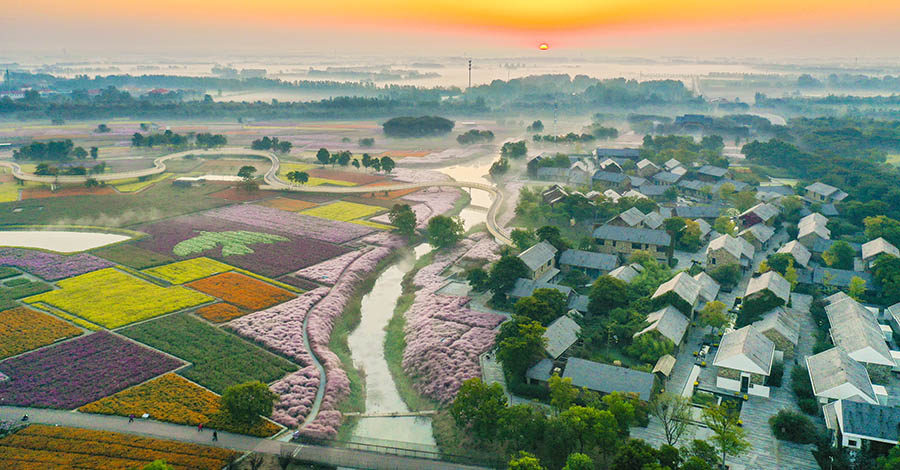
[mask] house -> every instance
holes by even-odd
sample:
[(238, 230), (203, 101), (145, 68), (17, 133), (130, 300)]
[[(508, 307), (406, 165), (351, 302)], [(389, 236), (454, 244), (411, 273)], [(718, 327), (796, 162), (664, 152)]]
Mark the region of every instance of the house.
[(757, 190), (756, 197), (759, 200), (769, 202), (777, 201), (784, 197), (796, 195), (794, 191), (791, 187), (782, 185), (760, 185)]
[(620, 173), (607, 172), (599, 170), (592, 175), (592, 183), (601, 183), (609, 186), (620, 187), (628, 187), (630, 179), (627, 175)]
[(700, 287), (699, 293), (700, 299), (704, 302), (710, 302), (716, 299), (717, 296), (721, 287), (720, 284), (705, 272), (702, 271), (692, 277), (696, 280)]
[(823, 410), (827, 429), (833, 431), (836, 443), (842, 448), (861, 449), (863, 442), (873, 443), (877, 442), (890, 447), (896, 446), (900, 435), (900, 408), (880, 405), (850, 400), (838, 400), (824, 406)]
[(619, 392), (635, 394), (643, 401), (650, 401), (655, 378), (653, 374), (591, 361), (572, 357), (568, 359), (563, 374), (563, 378), (571, 378), (573, 386), (590, 390), (604, 394)]
[(690, 322), (691, 321), (676, 308), (670, 305), (651, 313), (647, 316), (646, 321), (649, 325), (641, 331), (634, 333), (633, 338), (652, 332), (655, 332), (664, 337), (670, 340), (677, 346), (681, 344)]
[(640, 157), (640, 149), (626, 148), (621, 149), (605, 148), (598, 148), (594, 150), (594, 155), (597, 160), (604, 160), (608, 158), (621, 159), (628, 159), (637, 161)]
[(697, 169), (698, 180), (699, 179), (702, 181), (716, 182), (720, 180), (725, 177), (728, 171), (727, 169), (710, 165), (705, 165)]
[(793, 257), (795, 264), (801, 267), (807, 268), (812, 255), (808, 249), (797, 240), (793, 240), (783, 245), (777, 252), (780, 254), (789, 254)]
[(558, 185), (554, 185), (547, 189), (542, 192), (542, 199), (544, 204), (552, 206), (561, 201), (569, 195), (567, 191)]
[(835, 400), (849, 400), (862, 401), (873, 404), (878, 404), (878, 398), (868, 373), (864, 365), (854, 360), (847, 354), (839, 348), (833, 348), (806, 358), (806, 363), (814, 394), (822, 404)]
[(543, 358), (534, 365), (527, 369), (526, 374), (526, 382), (529, 384), (548, 384), (550, 377), (555, 374), (559, 375), (561, 373), (561, 369), (556, 366), (553, 360), (547, 358)]
[(665, 218), (657, 212), (651, 212), (646, 214), (642, 222), (642, 225), (648, 228), (653, 229), (658, 229), (663, 225)]
[[(817, 238), (813, 246), (809, 248), (811, 252), (819, 254), (823, 253), (829, 249), (836, 241), (828, 239), (823, 239)], [(857, 253), (861, 253), (861, 244), (853, 242), (847, 241), (845, 242)]]
[(815, 266), (811, 273), (811, 277), (807, 279), (800, 279), (800, 283), (825, 286), (824, 285), (845, 289), (848, 289), (851, 285), (853, 278), (858, 277), (864, 281), (866, 290), (874, 292), (878, 290), (879, 286), (875, 283), (872, 276), (867, 272), (829, 268), (819, 266)]
[(565, 296), (567, 304), (572, 301), (572, 299), (576, 297), (575, 292), (569, 287), (547, 282), (535, 281), (530, 279), (518, 278), (508, 296), (515, 299), (531, 296), (536, 289), (544, 288), (557, 290)]
[(651, 184), (648, 180), (642, 177), (633, 175), (629, 175), (629, 182), (632, 187), (638, 187), (645, 186)]
[(627, 227), (636, 227), (640, 226), (646, 216), (637, 207), (632, 207), (627, 210), (622, 212), (612, 219), (607, 222), (608, 225)]
[(559, 265), (564, 270), (568, 270), (572, 269), (582, 271), (591, 278), (595, 278), (616, 268), (618, 261), (616, 256), (608, 254), (591, 252), (582, 250), (571, 249), (567, 249), (560, 254)]
[(700, 293), (701, 288), (700, 283), (686, 272), (682, 271), (675, 275), (669, 280), (658, 287), (650, 299), (656, 299), (669, 294), (675, 295), (687, 304), (690, 310), (696, 307)]
[(798, 224), (798, 231), (797, 240), (808, 248), (812, 248), (816, 244), (818, 240), (830, 240), (830, 231), (827, 227), (828, 219), (823, 215), (816, 213), (812, 213), (802, 218)]
[(655, 185), (674, 185), (681, 179), (681, 175), (676, 174), (672, 172), (666, 171), (662, 171), (655, 174), (650, 178)]
[(670, 172), (680, 177), (684, 177), (688, 172), (688, 170), (682, 166), (677, 166), (679, 167), (671, 168)]
[(707, 240), (710, 235), (712, 228), (710, 224), (703, 219), (699, 218), (693, 220), (698, 224), (700, 231), (700, 238), (701, 242)]
[(664, 163), (664, 167), (666, 171), (670, 171), (675, 168), (681, 167), (682, 166), (681, 162), (673, 158), (671, 159), (670, 159)]
[(752, 325), (748, 325), (742, 328), (725, 334), (722, 338), (712, 365), (718, 368), (716, 387), (727, 390), (751, 395), (769, 397), (769, 388), (764, 384), (775, 361), (775, 344)]
[(804, 188), (804, 196), (811, 201), (815, 203), (833, 203), (843, 201), (848, 195), (848, 194), (833, 186), (820, 182), (816, 182)]
[(876, 258), (880, 255), (885, 254), (900, 258), (900, 250), (883, 238), (879, 237), (862, 245), (862, 259), (870, 268)]
[(569, 298), (569, 301), (567, 307), (569, 311), (573, 310), (582, 314), (588, 313), (589, 299), (588, 295), (574, 295)]
[(691, 219), (708, 219), (713, 220), (719, 217), (721, 208), (720, 206), (712, 205), (677, 205), (674, 209), (675, 216)]
[(737, 264), (743, 267), (749, 267), (755, 253), (755, 248), (748, 242), (742, 238), (737, 238), (726, 234), (713, 239), (706, 248), (707, 267), (714, 267), (732, 264)]
[(751, 278), (748, 284), (744, 297), (745, 300), (752, 296), (762, 295), (766, 292), (771, 293), (775, 297), (782, 300), (784, 303), (788, 303), (790, 299), (791, 285), (787, 280), (778, 273), (774, 271), (768, 271), (759, 276)]
[(617, 268), (609, 272), (609, 276), (619, 279), (627, 283), (629, 283), (637, 276), (643, 271), (643, 266), (637, 263), (633, 263), (629, 265), (624, 265)]
[(748, 209), (739, 215), (741, 222), (744, 227), (749, 227), (760, 223), (771, 226), (780, 211), (775, 205), (762, 202)]
[(611, 202), (616, 203), (622, 197), (619, 193), (612, 189), (607, 189), (601, 194), (605, 197), (608, 198)]
[(885, 313), (888, 318), (889, 323), (894, 333), (900, 334), (900, 303), (897, 303), (885, 309)]
[(621, 195), (624, 197), (627, 197), (639, 199), (648, 199), (645, 195), (640, 192), (635, 190), (636, 189), (630, 189)]
[(884, 366), (888, 370), (896, 366), (885, 339), (884, 333), (876, 319), (877, 312), (873, 312), (849, 297), (830, 304), (825, 307), (830, 326), (830, 335), (835, 346), (843, 351), (856, 361), (865, 364)]
[(647, 251), (658, 260), (667, 264), (670, 254), (671, 237), (664, 231), (641, 228), (621, 227), (610, 225), (604, 225), (594, 229), (593, 236), (601, 252), (610, 254), (619, 255), (625, 258), (629, 257), (633, 252), (638, 250)]
[(578, 340), (578, 336), (581, 331), (581, 327), (572, 319), (567, 316), (561, 316), (548, 325), (543, 336), (546, 341), (545, 350), (550, 357), (555, 360), (564, 355)]
[(550, 281), (560, 272), (555, 266), (555, 258), (557, 250), (554, 246), (545, 241), (541, 241), (519, 254), (518, 258), (523, 261), (530, 271), (530, 279), (537, 281)]
[(666, 354), (661, 356), (655, 365), (651, 372), (654, 374), (660, 374), (657, 376), (662, 379), (666, 379), (670, 377), (673, 370), (676, 362), (676, 358), (670, 354)]
[(668, 185), (650, 185), (646, 184), (640, 186), (635, 189), (648, 198), (652, 199), (659, 200), (663, 199), (666, 195), (666, 191), (674, 186)]
[(643, 159), (637, 163), (637, 172), (641, 177), (648, 178), (660, 171), (659, 167), (648, 159)]
[(551, 167), (541, 167), (536, 172), (537, 179), (548, 181), (568, 182), (569, 178), (569, 168)]
[(614, 159), (608, 158), (598, 164), (599, 169), (604, 172), (617, 173), (622, 173), (623, 171), (621, 166)]
[(570, 166), (567, 177), (567, 181), (574, 184), (585, 185), (591, 184), (592, 176), (594, 172), (592, 168), (588, 166), (588, 164), (582, 161), (577, 161)]
[(741, 231), (738, 235), (751, 243), (757, 251), (767, 248), (769, 240), (774, 236), (776, 230), (771, 227), (761, 224), (756, 224)]
[(798, 323), (792, 319), (782, 307), (776, 307), (776, 308), (764, 314), (761, 319), (753, 323), (753, 326), (761, 333), (772, 341), (775, 345), (776, 350), (782, 352), (785, 358), (793, 358), (795, 349), (799, 343), (800, 331), (800, 327)]

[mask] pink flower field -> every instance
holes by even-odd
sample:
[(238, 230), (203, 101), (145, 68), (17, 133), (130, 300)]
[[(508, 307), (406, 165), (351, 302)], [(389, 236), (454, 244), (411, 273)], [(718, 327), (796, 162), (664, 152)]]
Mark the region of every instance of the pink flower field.
[(207, 211), (205, 215), (233, 222), (250, 225), (260, 229), (266, 229), (339, 244), (364, 236), (374, 231), (374, 229), (357, 224), (319, 218), (252, 204), (239, 204)]
[(329, 285), (333, 285), (348, 266), (365, 252), (365, 250), (356, 250), (331, 259), (297, 271), (294, 275), (324, 284)]

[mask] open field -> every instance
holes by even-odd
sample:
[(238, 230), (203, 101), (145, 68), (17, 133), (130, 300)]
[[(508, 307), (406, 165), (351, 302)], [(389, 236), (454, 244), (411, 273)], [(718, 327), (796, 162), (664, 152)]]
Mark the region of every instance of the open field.
[(289, 300), (295, 297), (292, 293), (285, 290), (265, 283), (239, 273), (229, 272), (190, 282), (187, 286), (211, 296), (219, 298), (233, 305), (249, 311), (261, 310)]
[(46, 314), (23, 307), (0, 311), (0, 359), (23, 353), (55, 342), (82, 334), (81, 330), (68, 323)]

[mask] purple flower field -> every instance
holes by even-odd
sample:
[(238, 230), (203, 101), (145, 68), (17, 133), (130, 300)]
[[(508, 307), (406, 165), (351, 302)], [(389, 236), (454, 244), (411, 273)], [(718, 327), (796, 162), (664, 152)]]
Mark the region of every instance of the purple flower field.
[(211, 217), (194, 215), (181, 217), (141, 226), (137, 229), (152, 236), (138, 242), (136, 246), (169, 256), (173, 256), (173, 247), (182, 241), (195, 237), (202, 231), (215, 232), (244, 230), (253, 232), (272, 233), (286, 237), (290, 240), (268, 244), (253, 244), (249, 246), (254, 253), (239, 255), (222, 256), (221, 246), (201, 252), (194, 253), (187, 257), (207, 256), (253, 272), (271, 277), (277, 277), (346, 253), (351, 249), (342, 246), (296, 235)]
[(347, 267), (365, 252), (362, 250), (355, 250), (334, 258), (300, 270), (295, 273), (296, 276), (311, 280), (328, 285), (333, 285)]
[(0, 248), (0, 266), (13, 266), (49, 281), (54, 281), (113, 266), (114, 263), (87, 253), (83, 253), (71, 255), (63, 255), (34, 250), (15, 248)]
[(102, 330), (67, 342), (0, 362), (0, 370), (10, 378), (0, 383), (0, 404), (73, 409), (175, 369), (184, 364), (178, 360), (146, 348)]
[(374, 229), (357, 224), (331, 220), (299, 214), (253, 204), (239, 204), (211, 210), (204, 214), (208, 216), (252, 226), (258, 230), (262, 229), (301, 236), (334, 243), (343, 243), (371, 233)]

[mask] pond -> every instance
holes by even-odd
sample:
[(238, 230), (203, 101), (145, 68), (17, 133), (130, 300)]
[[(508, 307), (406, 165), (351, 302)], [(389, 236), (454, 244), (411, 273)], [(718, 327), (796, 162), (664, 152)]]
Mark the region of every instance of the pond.
[(108, 233), (92, 232), (60, 231), (46, 230), (48, 231), (0, 231), (0, 246), (7, 247), (34, 248), (54, 251), (62, 253), (71, 253), (83, 251), (127, 240), (132, 237), (124, 235)]

